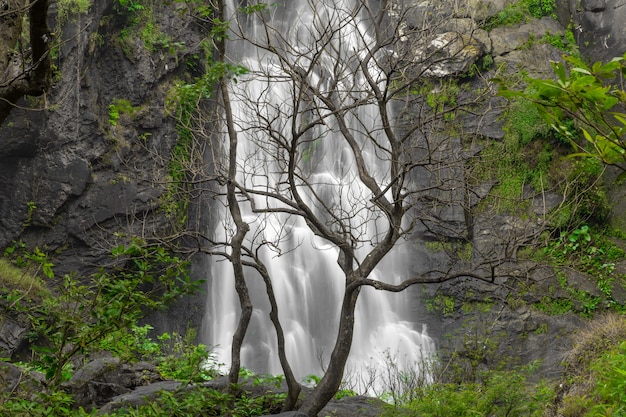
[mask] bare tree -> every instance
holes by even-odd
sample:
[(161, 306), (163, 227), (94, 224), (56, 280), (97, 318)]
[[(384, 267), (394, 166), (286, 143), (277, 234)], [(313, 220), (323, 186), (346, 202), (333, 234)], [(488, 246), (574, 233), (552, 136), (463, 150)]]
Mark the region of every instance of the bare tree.
[[(238, 329), (233, 339), (231, 381), (238, 376), (242, 341), (251, 316), (243, 267), (256, 268), (265, 283), (278, 340), (280, 360), (290, 385), (290, 409), (299, 391), (285, 354), (285, 344), (270, 276), (260, 254), (271, 251), (277, 258), (290, 251), (298, 251), (301, 244), (294, 235), (296, 229), (305, 226), (321, 241), (337, 250), (337, 263), (343, 274), (343, 290), (336, 340), (324, 374), (312, 394), (307, 397), (299, 410), (314, 417), (334, 395), (341, 383), (353, 340), (356, 305), (363, 286), (397, 293), (415, 284), (438, 283), (464, 276), (493, 282), (500, 258), (483, 257), (484, 264), (428, 271), (395, 283), (372, 278), (372, 273), (400, 240), (408, 237), (417, 227), (435, 234), (446, 225), (441, 215), (463, 189), (461, 170), (464, 156), (450, 157), (450, 133), (446, 131), (454, 116), (463, 112), (471, 113), (471, 104), (480, 99), (477, 94), (449, 102), (427, 103), (425, 90), (432, 94), (442, 82), (423, 81), (437, 66), (462, 56), (467, 38), (453, 35), (433, 49), (428, 47), (438, 35), (436, 22), (406, 25), (406, 10), (392, 9), (387, 2), (351, 1), (294, 1), (289, 7), (256, 5), (245, 7), (242, 18), (230, 20), (230, 49), (218, 41), (218, 61), (244, 65), (250, 73), (236, 77), (238, 83), (227, 83), (228, 71), (219, 75), (220, 108), (226, 122), (211, 124), (224, 127), (224, 142), (206, 130), (206, 119), (196, 123), (198, 139), (210, 145), (212, 173), (204, 178), (222, 185), (210, 192), (223, 195), (233, 223), (226, 221), (223, 238), (200, 233), (202, 240), (216, 246), (199, 250), (228, 259), (233, 265), (236, 286), (242, 309)], [(449, 55), (442, 55), (440, 50), (460, 42)], [(271, 238), (263, 229), (273, 228)], [(221, 13), (219, 23), (229, 20)], [(409, 37), (410, 45), (399, 41)]]
[[(51, 35), (48, 24), (49, 0), (8, 0), (0, 2), (0, 66), (0, 119), (0, 124), (4, 121), (20, 98), (26, 95), (37, 96), (44, 94), (51, 84), (52, 74), (49, 54), (51, 42)], [(23, 37), (23, 24), (28, 23), (29, 33), (27, 39)]]

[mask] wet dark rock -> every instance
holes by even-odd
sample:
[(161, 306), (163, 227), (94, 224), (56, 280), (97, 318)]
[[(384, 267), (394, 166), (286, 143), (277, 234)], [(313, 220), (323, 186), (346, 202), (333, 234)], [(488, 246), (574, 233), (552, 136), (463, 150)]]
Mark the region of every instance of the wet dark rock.
[(557, 0), (559, 22), (566, 26), (571, 22), (574, 35), (581, 52), (591, 61), (607, 61), (617, 56), (622, 56), (626, 50), (626, 8), (626, 0)]
[(332, 400), (319, 414), (319, 416), (348, 417), (356, 416), (367, 417), (377, 417), (381, 415), (385, 403), (375, 398), (360, 396), (356, 396), (352, 397), (348, 396), (337, 400)]
[(174, 381), (163, 381), (148, 385), (139, 387), (129, 392), (114, 397), (97, 411), (100, 414), (110, 413), (122, 407), (138, 407), (145, 404), (150, 401), (156, 399), (162, 391), (168, 391), (172, 392), (177, 390), (183, 386), (182, 382)]
[(0, 361), (0, 392), (5, 393), (12, 393), (12, 396), (16, 397), (30, 396), (34, 393), (40, 392), (44, 390), (44, 377), (41, 373), (28, 371), (10, 363)]
[(308, 417), (307, 415), (301, 412), (297, 411), (288, 411), (290, 412), (285, 412), (277, 414), (268, 415), (260, 416), (263, 417)]
[(108, 402), (111, 398), (126, 394), (138, 388), (152, 384), (162, 380), (155, 366), (151, 363), (141, 362), (129, 364), (121, 362), (119, 358), (109, 357), (103, 357), (90, 362), (74, 373), (71, 379), (63, 384), (64, 389), (72, 394), (78, 406), (88, 409), (100, 406)]

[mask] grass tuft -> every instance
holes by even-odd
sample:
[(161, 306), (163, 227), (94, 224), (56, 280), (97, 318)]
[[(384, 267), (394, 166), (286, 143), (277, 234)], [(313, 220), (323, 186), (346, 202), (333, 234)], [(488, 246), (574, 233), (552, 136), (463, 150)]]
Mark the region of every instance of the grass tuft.
[(47, 292), (48, 290), (44, 282), (27, 269), (20, 268), (13, 265), (10, 260), (4, 258), (0, 258), (0, 289), (7, 291), (11, 291), (15, 290), (37, 296)]

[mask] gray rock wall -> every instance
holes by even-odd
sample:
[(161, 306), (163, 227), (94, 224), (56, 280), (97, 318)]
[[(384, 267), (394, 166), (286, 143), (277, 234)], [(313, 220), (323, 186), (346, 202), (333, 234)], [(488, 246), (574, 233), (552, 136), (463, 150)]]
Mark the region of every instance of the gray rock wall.
[[(153, 154), (168, 155), (177, 138), (174, 120), (165, 113), (165, 97), (175, 80), (184, 78), (186, 57), (199, 52), (193, 49), (203, 35), (194, 28), (191, 20), (171, 6), (157, 6), (155, 19), (161, 32), (177, 48), (166, 46), (149, 49), (131, 27), (125, 30), (132, 35), (124, 37), (119, 32), (129, 25), (125, 14), (114, 9), (114, 1), (95, 2), (88, 14), (74, 17), (64, 28), (62, 45), (57, 61), (59, 76), (49, 96), (41, 100), (25, 100), (20, 104), (36, 110), (15, 109), (10, 118), (0, 129), (2, 144), (0, 151), (0, 248), (22, 239), (31, 247), (38, 246), (58, 255), (55, 260), (60, 272), (89, 270), (106, 264), (107, 254), (119, 233), (140, 234), (164, 227), (167, 221), (159, 211), (159, 196), (163, 193), (162, 177), (167, 174), (167, 161), (154, 158)], [(111, 124), (111, 108), (119, 100), (125, 100), (133, 106), (132, 114), (122, 114)]]
[(581, 52), (591, 61), (607, 61), (617, 56), (622, 56), (626, 51), (626, 0), (557, 0), (559, 21), (565, 26), (571, 23)]

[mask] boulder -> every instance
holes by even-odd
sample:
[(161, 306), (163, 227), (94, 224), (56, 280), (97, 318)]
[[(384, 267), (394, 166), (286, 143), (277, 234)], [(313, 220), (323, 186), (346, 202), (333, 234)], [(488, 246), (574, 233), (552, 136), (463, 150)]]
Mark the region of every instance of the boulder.
[(162, 381), (143, 386), (136, 387), (135, 389), (126, 393), (108, 399), (108, 402), (98, 409), (98, 414), (106, 414), (111, 413), (120, 408), (125, 407), (138, 407), (147, 403), (157, 398), (161, 392), (165, 391), (172, 392), (178, 392), (191, 390), (199, 388), (206, 388), (218, 390), (223, 390), (228, 386), (227, 377), (223, 377), (214, 380), (199, 384), (184, 384), (178, 381)]
[(146, 362), (141, 362), (130, 364), (121, 362), (119, 358), (105, 357), (91, 361), (76, 372), (69, 381), (64, 384), (64, 389), (72, 394), (77, 404), (87, 409), (100, 406), (108, 402), (111, 398), (131, 392), (135, 388), (162, 380), (154, 365)]
[(23, 345), (27, 340), (28, 327), (14, 318), (9, 316), (1, 317), (0, 315), (0, 357), (11, 358)]
[(494, 16), (501, 11), (506, 7), (516, 2), (515, 0), (467, 0), (467, 10), (470, 15), (474, 19), (478, 21), (483, 21), (488, 19)]
[(456, 32), (446, 32), (436, 36), (425, 45), (418, 46), (413, 52), (414, 62), (421, 66), (423, 70), (422, 74), (427, 77), (441, 78), (445, 77), (461, 75), (468, 72), (473, 64), (485, 54), (485, 46), (474, 37)]
[(35, 392), (41, 392), (44, 388), (44, 377), (41, 373), (29, 371), (27, 371), (13, 364), (6, 362), (0, 362), (0, 392), (5, 393), (9, 393), (13, 397), (17, 397), (23, 395), (29, 395)]
[[(11, 359), (21, 351), (28, 343), (28, 334), (31, 328), (30, 320), (25, 312), (19, 312), (10, 301), (10, 294), (5, 290), (0, 290), (0, 358), (7, 358)], [(24, 297), (19, 301), (24, 306), (32, 301), (25, 299), (28, 297)]]
[(361, 396), (347, 396), (337, 400), (333, 400), (329, 402), (327, 406), (323, 408), (319, 415), (320, 416), (347, 417), (357, 416), (364, 417), (377, 417), (382, 415), (385, 403), (382, 401), (376, 398)]
[(124, 394), (119, 395), (109, 399), (109, 401), (105, 405), (98, 409), (98, 414), (108, 414), (122, 407), (138, 407), (145, 404), (150, 401), (155, 399), (161, 391), (176, 391), (184, 385), (180, 382), (176, 381), (162, 381), (145, 386), (139, 387), (134, 390)]
[(528, 49), (528, 47), (533, 40), (538, 40), (548, 33), (552, 35), (561, 35), (565, 32), (559, 22), (549, 17), (545, 17), (541, 19), (534, 20), (522, 25), (514, 26), (504, 26), (495, 28), (489, 33), (492, 45), (493, 54), (497, 56), (503, 55), (515, 50), (522, 49)]

